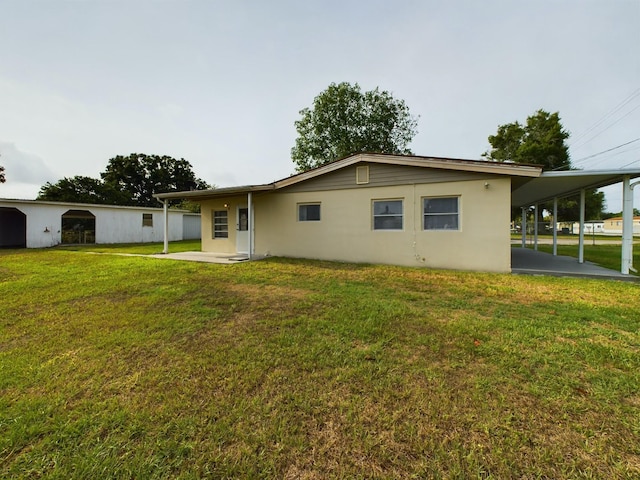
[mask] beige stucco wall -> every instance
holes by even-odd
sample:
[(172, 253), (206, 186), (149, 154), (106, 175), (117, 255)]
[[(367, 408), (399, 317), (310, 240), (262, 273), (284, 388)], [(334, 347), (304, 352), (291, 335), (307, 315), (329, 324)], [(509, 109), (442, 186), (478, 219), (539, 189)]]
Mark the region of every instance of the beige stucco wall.
[[(289, 193), (285, 190), (266, 194), (254, 195), (254, 253), (258, 255), (286, 256), (354, 262), (378, 263), (439, 268), (503, 272), (510, 272), (510, 178), (488, 176), (476, 180), (430, 184), (356, 188), (330, 191)], [(238, 203), (246, 204), (246, 196), (206, 202), (202, 203), (202, 247), (204, 251), (235, 252), (235, 228)], [(433, 196), (459, 196), (460, 231), (425, 231), (422, 227), (422, 198)], [(404, 208), (403, 230), (398, 231), (377, 231), (372, 228), (372, 200), (402, 199)], [(224, 208), (225, 202), (228, 206), (230, 230), (228, 240), (211, 240), (211, 210)], [(311, 202), (321, 202), (321, 220), (317, 222), (298, 222), (297, 217), (297, 204)]]
[[(238, 206), (244, 207), (248, 204), (246, 195), (243, 195), (205, 201), (201, 203), (201, 222), (202, 228), (201, 233), (202, 251), (225, 253), (236, 253), (237, 215)], [(213, 239), (212, 212), (216, 210), (228, 210), (229, 234), (228, 239), (219, 238)]]

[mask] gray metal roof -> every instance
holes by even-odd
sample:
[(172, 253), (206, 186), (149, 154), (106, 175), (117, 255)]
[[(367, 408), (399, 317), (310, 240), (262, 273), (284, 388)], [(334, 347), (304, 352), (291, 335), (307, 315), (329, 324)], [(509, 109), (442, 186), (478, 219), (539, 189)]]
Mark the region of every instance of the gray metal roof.
[(631, 179), (640, 177), (640, 169), (620, 169), (616, 170), (578, 170), (551, 172), (543, 172), (538, 178), (534, 178), (515, 188), (512, 193), (512, 207), (522, 207), (545, 202), (551, 200), (556, 197), (560, 198), (570, 196), (578, 193), (583, 189), (599, 188), (621, 182), (627, 174)]

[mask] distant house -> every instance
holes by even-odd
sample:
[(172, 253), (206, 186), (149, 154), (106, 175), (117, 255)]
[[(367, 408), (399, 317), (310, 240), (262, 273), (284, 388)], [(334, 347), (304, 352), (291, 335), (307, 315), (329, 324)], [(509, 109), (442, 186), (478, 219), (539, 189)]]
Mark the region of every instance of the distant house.
[[(27, 200), (0, 199), (0, 247), (9, 248), (38, 248), (55, 246), (59, 244), (128, 243), (162, 242), (164, 237), (164, 220), (162, 208), (151, 208), (85, 204)], [(180, 210), (168, 210), (169, 222), (168, 237), (171, 241), (176, 240), (200, 238), (200, 215)]]
[(509, 272), (511, 268), (510, 231), (512, 189), (532, 178), (540, 175), (541, 167), (529, 165), (424, 157), (372, 154), (358, 154), (270, 184), (224, 188), (195, 192), (181, 192), (157, 195), (158, 199), (187, 198), (200, 203), (202, 215), (202, 251), (263, 256), (285, 256), (353, 262), (361, 262), (500, 272)]
[[(584, 222), (584, 227), (583, 229), (585, 234), (602, 234), (606, 233), (603, 220), (590, 220)], [(580, 222), (574, 222), (570, 224), (570, 233), (575, 233), (577, 234), (580, 230)], [(565, 225), (562, 222), (557, 225)], [(559, 227), (560, 231), (563, 227)]]
[[(622, 235), (622, 227), (623, 221), (622, 217), (613, 217), (603, 221), (604, 225), (603, 227), (605, 232), (610, 234)], [(633, 235), (640, 235), (640, 216), (633, 216)]]

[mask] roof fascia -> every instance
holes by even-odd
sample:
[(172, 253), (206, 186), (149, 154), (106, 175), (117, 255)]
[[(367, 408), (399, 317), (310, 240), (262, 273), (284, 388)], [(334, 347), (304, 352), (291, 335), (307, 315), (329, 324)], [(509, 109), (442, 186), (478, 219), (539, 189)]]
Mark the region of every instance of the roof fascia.
[(450, 159), (430, 157), (378, 155), (370, 155), (363, 160), (374, 163), (381, 163), (428, 168), (434, 168), (496, 174), (515, 176), (536, 177), (540, 176), (543, 167), (534, 165), (471, 160), (459, 159)]
[(397, 165), (425, 168), (432, 168), (450, 170), (456, 170), (512, 176), (539, 177), (542, 171), (542, 166), (523, 164), (517, 164), (471, 160), (410, 156), (379, 154), (363, 154), (353, 155), (327, 164), (322, 166), (275, 182), (275, 188), (279, 189), (333, 172), (351, 165), (362, 162)]
[[(162, 211), (162, 207), (133, 206), (129, 205), (96, 204), (68, 202), (61, 202), (46, 200), (13, 199), (12, 199), (0, 198), (0, 203), (23, 205), (39, 205), (63, 207), (73, 209), (85, 209), (92, 208), (126, 210), (139, 210)], [(171, 208), (171, 212), (189, 212), (188, 210)]]
[(256, 192), (268, 191), (274, 189), (274, 184), (265, 184), (261, 185), (253, 185), (234, 187), (229, 187), (205, 190), (198, 190), (175, 192), (171, 192), (155, 194), (153, 196), (159, 200), (170, 199), (199, 199), (204, 200), (210, 198), (214, 198), (223, 196), (245, 194)]

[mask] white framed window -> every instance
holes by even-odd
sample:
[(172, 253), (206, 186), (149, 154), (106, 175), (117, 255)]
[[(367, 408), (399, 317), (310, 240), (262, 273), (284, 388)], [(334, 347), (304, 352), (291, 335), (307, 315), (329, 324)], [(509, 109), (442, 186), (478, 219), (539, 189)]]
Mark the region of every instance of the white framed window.
[(212, 234), (212, 238), (228, 238), (228, 214), (227, 210), (216, 210), (212, 212), (212, 223), (213, 229)]
[(423, 198), (423, 230), (460, 230), (459, 211), (459, 197), (455, 196), (453, 197), (433, 197)]
[(374, 200), (372, 204), (373, 218), (373, 230), (403, 230), (403, 200), (399, 199), (390, 199), (388, 200)]
[(320, 221), (321, 217), (321, 207), (320, 203), (306, 203), (304, 204), (298, 204), (298, 221), (301, 222), (316, 221)]
[(145, 227), (153, 227), (153, 214), (149, 213), (143, 213), (142, 216), (142, 226)]

